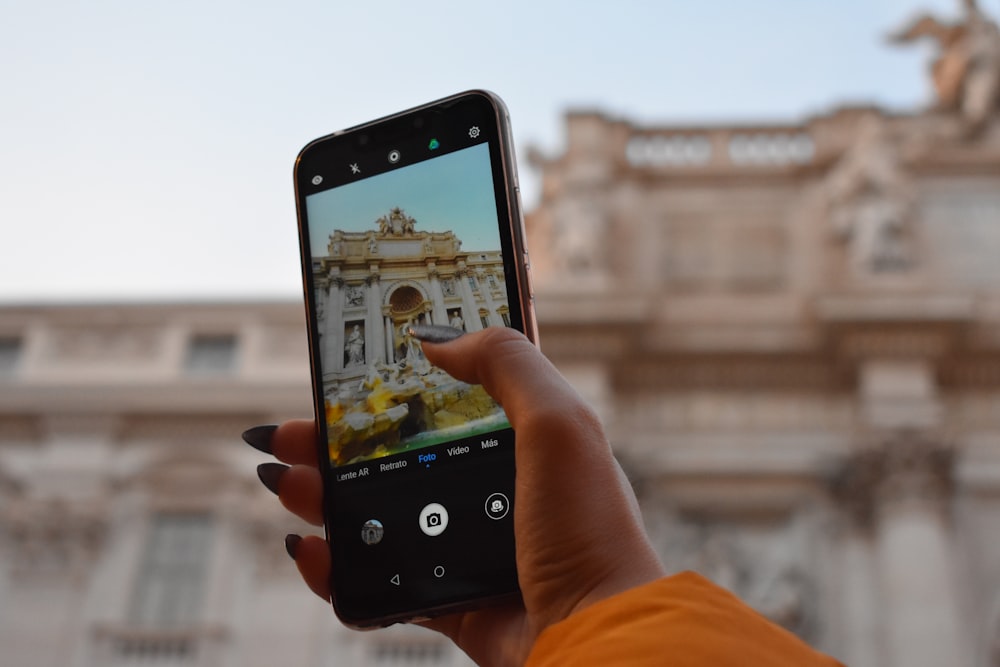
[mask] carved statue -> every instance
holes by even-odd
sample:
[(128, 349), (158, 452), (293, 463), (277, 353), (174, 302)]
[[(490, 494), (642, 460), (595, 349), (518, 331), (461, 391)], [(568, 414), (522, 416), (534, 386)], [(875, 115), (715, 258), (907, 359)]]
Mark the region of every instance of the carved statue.
[(354, 326), (345, 344), (345, 350), (347, 358), (346, 367), (364, 365), (364, 336), (360, 329), (359, 324)]
[(408, 362), (411, 366), (422, 358), (422, 353), (417, 340), (408, 332), (414, 323), (413, 318), (409, 317), (399, 328), (399, 340), (401, 341), (397, 349), (397, 362)]
[(859, 273), (900, 271), (909, 268), (914, 263), (906, 232), (913, 204), (912, 188), (902, 172), (898, 147), (889, 134), (883, 119), (872, 115), (863, 121), (855, 144), (847, 150), (828, 178), (825, 192), (831, 222), (837, 237), (849, 244), (851, 263)]
[(415, 220), (411, 217), (403, 215), (401, 210), (395, 209), (395, 211), (399, 211), (400, 217), (402, 217), (401, 228), (402, 226), (402, 233), (406, 235), (414, 234), (414, 228)]
[(938, 44), (939, 54), (930, 67), (939, 107), (945, 110), (960, 112), (968, 134), (973, 134), (982, 128), (988, 119), (1000, 106), (1000, 32), (995, 22), (988, 19), (978, 7), (975, 0), (963, 0), (965, 19), (957, 23), (946, 23), (927, 13), (918, 17), (907, 26), (890, 36), (890, 42), (904, 44), (928, 37)]
[(449, 321), (449, 325), (454, 328), (465, 331), (464, 319), (460, 315), (458, 310), (454, 310)]
[(328, 252), (330, 256), (335, 257), (342, 255), (343, 245), (341, 231), (335, 231), (330, 237), (330, 241), (328, 247)]
[(379, 235), (383, 236), (390, 235), (396, 236), (411, 235), (414, 233), (415, 219), (407, 214), (398, 206), (391, 209), (389, 215), (378, 218), (376, 222), (379, 228)]

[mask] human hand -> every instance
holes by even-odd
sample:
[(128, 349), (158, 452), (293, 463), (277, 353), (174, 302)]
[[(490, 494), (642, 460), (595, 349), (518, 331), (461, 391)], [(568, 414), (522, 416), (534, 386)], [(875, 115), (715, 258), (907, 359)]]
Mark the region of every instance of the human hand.
[[(664, 571), (644, 531), (635, 496), (614, 457), (595, 413), (530, 341), (512, 329), (491, 328), (444, 343), (424, 343), (423, 350), (429, 361), (460, 380), (481, 385), (503, 406), (516, 434), (516, 477), (514, 515), (517, 565), (522, 602), (440, 617), (422, 624), (447, 635), (479, 664), (522, 664), (539, 634), (549, 626), (598, 601), (663, 576)], [(286, 508), (314, 525), (322, 525), (322, 484), (317, 465), (314, 422), (301, 420), (286, 422), (272, 431), (269, 451), (292, 467), (263, 463), (260, 472), (262, 481), (277, 494)], [(324, 538), (289, 536), (285, 543), (307, 584), (319, 596), (329, 601), (330, 557)]]

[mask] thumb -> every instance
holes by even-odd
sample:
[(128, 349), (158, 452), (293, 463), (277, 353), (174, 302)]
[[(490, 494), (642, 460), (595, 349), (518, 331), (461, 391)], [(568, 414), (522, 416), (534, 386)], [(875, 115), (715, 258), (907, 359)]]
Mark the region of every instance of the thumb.
[(521, 419), (543, 407), (548, 411), (564, 407), (570, 412), (584, 401), (538, 348), (521, 333), (513, 329), (501, 327), (491, 327), (480, 331), (463, 335), (446, 343), (423, 342), (423, 350), (428, 360), (457, 379), (473, 384), (481, 384), (489, 394), (503, 406), (513, 427), (517, 430)]

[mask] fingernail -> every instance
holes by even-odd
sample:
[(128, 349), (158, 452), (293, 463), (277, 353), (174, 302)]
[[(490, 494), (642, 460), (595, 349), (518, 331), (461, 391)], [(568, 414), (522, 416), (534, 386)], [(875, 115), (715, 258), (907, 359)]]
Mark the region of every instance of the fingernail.
[(294, 560), (296, 559), (296, 551), (299, 544), (302, 540), (302, 537), (296, 534), (287, 534), (284, 541), (286, 551), (290, 557)]
[(258, 465), (257, 470), (258, 476), (263, 485), (276, 495), (278, 494), (278, 487), (280, 479), (285, 472), (289, 469), (289, 466), (280, 463), (271, 462)]
[(444, 325), (411, 325), (408, 329), (408, 333), (419, 340), (432, 343), (443, 343), (448, 342), (462, 336), (465, 332), (460, 329)]
[(271, 443), (272, 434), (277, 430), (277, 425), (260, 425), (250, 428), (242, 433), (242, 439), (248, 444), (258, 450), (268, 454), (272, 454)]

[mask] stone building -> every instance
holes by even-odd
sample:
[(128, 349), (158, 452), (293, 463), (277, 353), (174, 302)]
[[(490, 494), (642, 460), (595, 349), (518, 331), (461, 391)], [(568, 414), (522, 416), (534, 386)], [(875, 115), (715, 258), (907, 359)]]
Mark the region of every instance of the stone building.
[[(669, 570), (694, 568), (733, 590), (767, 615), (851, 666), (1000, 665), (1000, 126), (996, 26), (967, 0), (967, 16), (955, 25), (926, 16), (900, 31), (899, 41), (929, 37), (942, 46), (933, 73), (939, 103), (932, 109), (905, 114), (849, 107), (787, 125), (643, 126), (594, 111), (567, 114), (565, 152), (532, 158), (542, 175), (542, 200), (527, 222), (543, 349), (598, 408), (642, 503), (645, 520)], [(0, 641), (4, 665), (51, 666), (459, 665), (465, 658), (435, 634), (408, 627), (361, 634), (341, 629), (329, 608), (306, 592), (280, 544), (285, 533), (314, 530), (293, 520), (257, 481), (254, 467), (266, 459), (238, 441), (246, 426), (312, 414), (302, 308), (294, 303), (9, 306), (0, 308)], [(504, 319), (488, 276), (503, 282), (495, 256), (460, 251), (455, 238), (391, 224), (334, 239), (315, 265), (327, 308), (345, 308), (348, 327), (323, 327), (324, 354), (333, 355), (341, 378), (356, 372), (351, 363), (396, 355), (396, 330), (409, 319), (452, 320), (456, 310), (468, 329)], [(356, 325), (362, 349), (347, 344)]]
[(432, 633), (406, 626), (381, 633), (358, 633), (341, 628), (329, 606), (307, 592), (281, 544), (286, 533), (316, 531), (287, 514), (256, 478), (255, 465), (271, 459), (243, 445), (238, 435), (249, 425), (309, 416), (312, 411), (302, 305), (293, 303), (154, 304), (0, 307), (0, 644), (4, 666), (175, 667), (468, 664), (461, 654)]
[(410, 323), (449, 324), (472, 332), (487, 326), (509, 326), (509, 312), (504, 285), (504, 271), (499, 249), (462, 250), (462, 242), (452, 231), (434, 232), (417, 229), (418, 222), (398, 207), (372, 223), (376, 229), (363, 232), (333, 231), (324, 255), (313, 257), (313, 272), (319, 309), (321, 348), (329, 381), (356, 379), (363, 375), (367, 366), (377, 362), (392, 363), (405, 359), (408, 338), (404, 331)]
[(926, 16), (897, 35), (902, 42), (925, 35), (940, 37), (943, 61), (958, 60), (945, 86), (940, 63), (933, 67), (938, 90), (953, 91), (932, 110), (899, 115), (872, 108), (843, 108), (790, 125), (643, 126), (595, 112), (568, 113), (564, 153), (532, 158), (543, 174), (542, 200), (527, 222), (541, 325), (541, 346), (601, 411), (614, 445), (636, 485), (646, 520), (669, 569), (695, 568), (738, 593), (761, 611), (850, 665), (1000, 665), (1000, 264), (1000, 32), (968, 1), (965, 22), (949, 26)]

